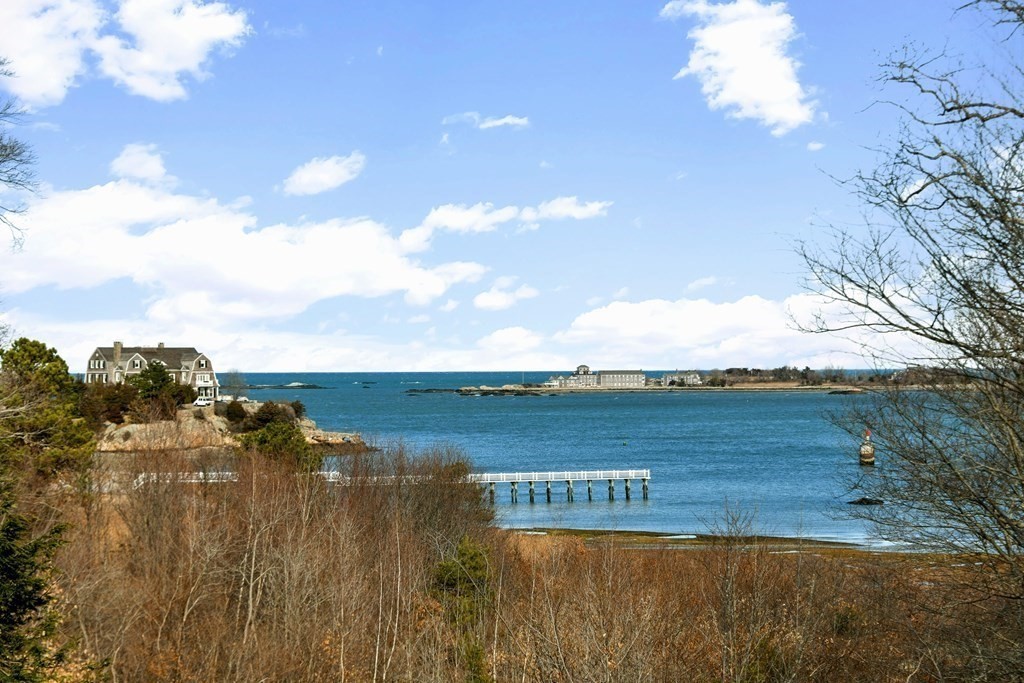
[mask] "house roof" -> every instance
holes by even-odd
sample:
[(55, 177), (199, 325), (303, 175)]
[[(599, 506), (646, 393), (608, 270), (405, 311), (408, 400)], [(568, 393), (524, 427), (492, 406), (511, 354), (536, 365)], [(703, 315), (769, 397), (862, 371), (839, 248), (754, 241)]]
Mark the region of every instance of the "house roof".
[[(193, 347), (131, 347), (123, 346), (121, 350), (121, 359), (126, 360), (137, 354), (148, 362), (158, 360), (168, 368), (179, 369), (183, 366), (191, 366), (194, 360), (203, 354), (199, 352)], [(114, 347), (98, 347), (97, 349), (105, 358), (113, 360), (114, 355)]]

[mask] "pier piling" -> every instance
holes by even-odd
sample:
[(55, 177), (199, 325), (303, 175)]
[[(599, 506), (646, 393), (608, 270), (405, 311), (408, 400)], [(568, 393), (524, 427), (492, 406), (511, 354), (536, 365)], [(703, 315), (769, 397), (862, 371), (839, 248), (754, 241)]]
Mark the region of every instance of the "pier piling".
[[(552, 503), (553, 482), (565, 482), (567, 503), (575, 500), (574, 483), (578, 481), (586, 481), (588, 501), (593, 502), (593, 482), (607, 480), (609, 501), (615, 501), (615, 481), (623, 480), (626, 500), (631, 500), (633, 480), (639, 479), (642, 483), (643, 500), (648, 500), (648, 489), (651, 473), (649, 469), (617, 469), (615, 470), (589, 470), (530, 472), (507, 472), (503, 473), (491, 472), (466, 474), (462, 481), (488, 487), (488, 498), (493, 503), (495, 499), (495, 483), (509, 482), (511, 503), (518, 503), (518, 483), (528, 483), (529, 503), (536, 503), (536, 484), (543, 481), (545, 485), (545, 501)], [(345, 484), (350, 479), (338, 473), (325, 473), (325, 477), (331, 482)], [(388, 483), (399, 481), (402, 477), (377, 477), (374, 481)]]

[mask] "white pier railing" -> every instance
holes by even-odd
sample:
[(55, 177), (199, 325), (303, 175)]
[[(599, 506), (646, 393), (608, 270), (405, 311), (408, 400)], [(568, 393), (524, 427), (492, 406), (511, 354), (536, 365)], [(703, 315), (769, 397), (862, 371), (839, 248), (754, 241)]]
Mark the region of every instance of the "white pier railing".
[[(482, 485), (487, 487), (491, 501), (495, 500), (495, 483), (510, 483), (510, 499), (512, 503), (518, 502), (518, 484), (525, 482), (529, 487), (529, 500), (532, 504), (535, 499), (535, 483), (545, 483), (547, 502), (551, 502), (552, 494), (551, 482), (564, 482), (566, 501), (574, 501), (574, 482), (586, 483), (588, 500), (593, 500), (593, 481), (608, 481), (608, 499), (615, 500), (615, 481), (623, 480), (626, 501), (631, 500), (631, 480), (641, 480), (643, 500), (647, 500), (651, 473), (649, 469), (630, 469), (626, 470), (595, 470), (497, 473), (476, 473), (464, 475), (457, 480), (464, 483)], [(158, 483), (193, 484), (228, 483), (238, 481), (237, 473), (228, 471), (206, 472), (154, 472), (138, 474), (133, 483), (133, 488), (137, 489), (145, 485)], [(423, 475), (352, 477), (336, 471), (318, 472), (329, 483), (344, 486), (362, 483), (390, 485), (402, 483), (431, 483), (431, 477)]]
[(503, 473), (484, 473), (468, 474), (467, 480), (476, 483), (488, 484), (490, 483), (519, 482), (577, 481), (647, 479), (651, 478), (650, 469), (638, 469), (634, 470), (611, 470), (577, 471), (525, 472)]

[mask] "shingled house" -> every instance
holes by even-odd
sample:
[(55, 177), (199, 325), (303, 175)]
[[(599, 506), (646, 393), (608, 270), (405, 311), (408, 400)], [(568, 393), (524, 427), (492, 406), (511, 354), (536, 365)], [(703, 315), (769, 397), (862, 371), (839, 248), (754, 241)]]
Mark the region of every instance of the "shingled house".
[(155, 347), (125, 347), (120, 341), (115, 341), (112, 347), (98, 347), (90, 356), (85, 377), (85, 383), (123, 382), (130, 376), (138, 374), (152, 363), (161, 363), (178, 383), (191, 385), (200, 397), (215, 399), (219, 396), (219, 384), (212, 363), (209, 358), (192, 347), (167, 347), (161, 342)]

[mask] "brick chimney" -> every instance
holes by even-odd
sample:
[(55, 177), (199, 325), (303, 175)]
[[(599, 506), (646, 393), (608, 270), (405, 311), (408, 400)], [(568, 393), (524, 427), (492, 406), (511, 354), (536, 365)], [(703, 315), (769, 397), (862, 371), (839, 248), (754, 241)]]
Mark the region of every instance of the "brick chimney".
[(119, 364), (121, 357), (123, 347), (122, 342), (118, 341), (113, 341), (113, 363), (115, 367)]
[(165, 348), (165, 346), (163, 342), (159, 342), (157, 348), (161, 350)]

